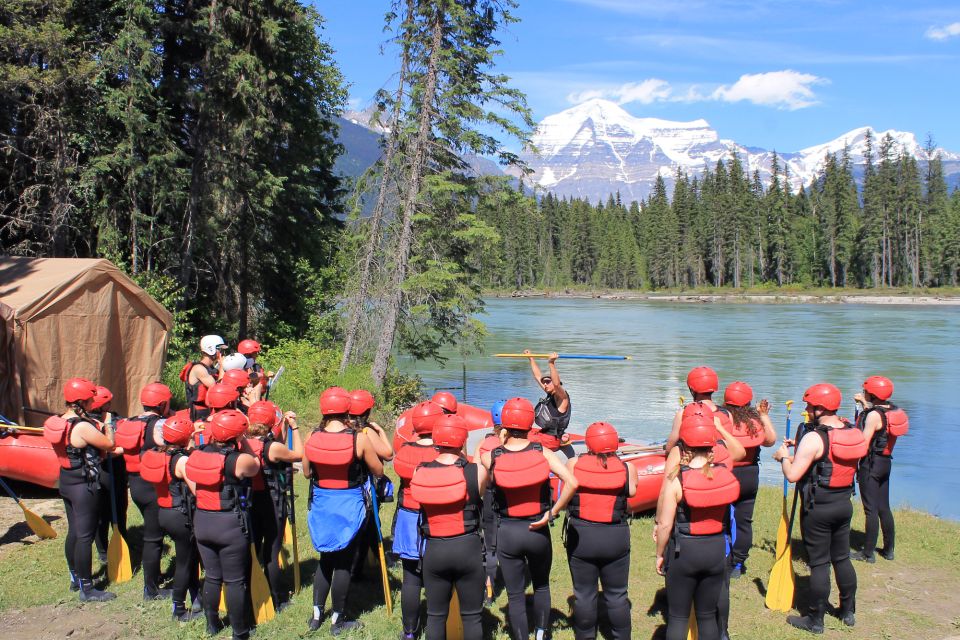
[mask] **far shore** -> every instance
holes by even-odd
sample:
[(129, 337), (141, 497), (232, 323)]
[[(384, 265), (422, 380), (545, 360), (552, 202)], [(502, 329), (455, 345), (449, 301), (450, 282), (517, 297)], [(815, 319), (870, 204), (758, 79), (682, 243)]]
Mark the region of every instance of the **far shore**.
[(899, 290), (845, 290), (841, 293), (831, 293), (792, 291), (748, 292), (737, 291), (693, 292), (657, 292), (563, 289), (559, 290), (540, 290), (490, 291), (485, 295), (498, 298), (552, 298), (618, 300), (638, 300), (655, 302), (690, 303), (801, 304), (843, 304), (960, 306), (960, 294), (952, 289), (947, 293), (914, 292)]

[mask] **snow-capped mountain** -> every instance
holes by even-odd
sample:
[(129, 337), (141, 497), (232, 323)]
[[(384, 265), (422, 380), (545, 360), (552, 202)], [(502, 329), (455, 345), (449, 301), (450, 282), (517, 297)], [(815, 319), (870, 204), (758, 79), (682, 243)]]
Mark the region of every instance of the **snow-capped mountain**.
[[(767, 150), (745, 147), (731, 140), (725, 140), (703, 119), (686, 122), (634, 117), (613, 102), (594, 99), (547, 117), (540, 123), (531, 141), (537, 152), (527, 151), (521, 155), (535, 173), (527, 179), (558, 195), (585, 197), (592, 201), (601, 200), (619, 190), (623, 201), (639, 200), (647, 196), (658, 174), (662, 174), (670, 183), (679, 167), (693, 176), (737, 151), (748, 172), (759, 171), (763, 179), (769, 179), (773, 153)], [(809, 147), (798, 152), (778, 153), (782, 167), (786, 166), (794, 190), (809, 185), (816, 176), (828, 154), (840, 154), (846, 146), (855, 166), (863, 164), (866, 153), (865, 135), (869, 128), (862, 126), (827, 143)], [(928, 160), (927, 154), (912, 132), (891, 131), (873, 132), (874, 143), (873, 156), (876, 162), (881, 140), (889, 133), (895, 141), (894, 155), (904, 150), (922, 161)], [(946, 170), (955, 183), (960, 176), (960, 154), (940, 150)]]

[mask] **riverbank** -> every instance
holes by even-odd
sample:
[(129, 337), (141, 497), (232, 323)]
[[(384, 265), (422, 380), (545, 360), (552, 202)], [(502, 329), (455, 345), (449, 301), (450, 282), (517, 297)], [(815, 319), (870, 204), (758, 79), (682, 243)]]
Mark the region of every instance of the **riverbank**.
[[(170, 622), (170, 602), (142, 602), (140, 575), (116, 588), (119, 597), (113, 602), (80, 606), (74, 593), (69, 592), (62, 547), (66, 524), (61, 512), (52, 524), (62, 536), (54, 541), (39, 541), (6, 518), (0, 523), (0, 620), (6, 640), (42, 640), (69, 637), (74, 640), (137, 637), (167, 640), (204, 637), (202, 619), (182, 626)], [(897, 561), (878, 560), (876, 565), (855, 564), (859, 580), (856, 627), (849, 629), (828, 615), (827, 634), (862, 639), (908, 637), (912, 640), (943, 640), (960, 636), (960, 525), (915, 510), (897, 510)], [(731, 583), (731, 638), (780, 640), (808, 638), (807, 634), (786, 627), (785, 614), (764, 609), (763, 592), (771, 568), (782, 497), (776, 488), (762, 487), (755, 518), (755, 544), (745, 577)], [(629, 594), (632, 604), (632, 624), (636, 638), (663, 638), (663, 581), (654, 574), (654, 551), (650, 533), (653, 517), (643, 516), (631, 522), (632, 554)], [(379, 576), (369, 567), (364, 578), (352, 586), (348, 613), (358, 616), (365, 627), (342, 638), (394, 638), (400, 629), (399, 599), (400, 567), (389, 570), (395, 608), (391, 618), (385, 612)], [(306, 529), (305, 481), (298, 477), (298, 537), (304, 586), (287, 611), (257, 629), (257, 639), (303, 637), (311, 607), (310, 583), (317, 563)], [(554, 562), (551, 576), (555, 640), (573, 639), (569, 619), (571, 586), (558, 525), (553, 526)], [(506, 594), (500, 590), (494, 606), (484, 612), (485, 637), (507, 640), (503, 625), (506, 614)], [(803, 554), (798, 529), (794, 529), (794, 553), (799, 605), (804, 602), (809, 572), (800, 558)], [(129, 510), (130, 544), (134, 559), (139, 555), (140, 519), (136, 509)], [(855, 546), (862, 540), (862, 511), (857, 501), (851, 539)], [(396, 503), (383, 505), (382, 522), (391, 523)], [(52, 500), (49, 494), (27, 498), (29, 508), (41, 506), (33, 501)], [(170, 558), (167, 554), (162, 565), (169, 570)], [(327, 626), (315, 637), (327, 637)], [(50, 518), (58, 513), (44, 510)]]
[(552, 298), (575, 299), (630, 300), (677, 303), (733, 303), (756, 304), (861, 304), (884, 305), (937, 305), (960, 306), (960, 289), (954, 288), (913, 290), (909, 289), (772, 289), (767, 288), (745, 289), (708, 288), (693, 290), (668, 290), (652, 292), (621, 290), (565, 288), (546, 290), (491, 290), (485, 293), (488, 297), (503, 298)]

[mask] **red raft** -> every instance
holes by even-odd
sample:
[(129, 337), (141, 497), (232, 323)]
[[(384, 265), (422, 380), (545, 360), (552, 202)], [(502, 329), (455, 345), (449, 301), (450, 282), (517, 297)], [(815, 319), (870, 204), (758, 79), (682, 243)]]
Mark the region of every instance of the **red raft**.
[(57, 488), (59, 480), (59, 463), (51, 445), (38, 430), (31, 429), (27, 431), (14, 428), (2, 428), (5, 435), (0, 438), (0, 476), (31, 483), (50, 488)]
[[(659, 496), (665, 464), (665, 454), (662, 450), (648, 451), (636, 451), (647, 447), (631, 443), (622, 443), (620, 447), (622, 460), (632, 462), (637, 472), (637, 490), (635, 495), (628, 500), (628, 507), (631, 513), (645, 512), (655, 508)], [(459, 402), (456, 414), (465, 419), (471, 431), (492, 429), (493, 423), (491, 412)], [(397, 420), (393, 444), (396, 451), (402, 444), (416, 440), (409, 409), (401, 414)], [(583, 441), (583, 435), (570, 433), (571, 443)], [(554, 492), (558, 488), (555, 477), (552, 481)]]

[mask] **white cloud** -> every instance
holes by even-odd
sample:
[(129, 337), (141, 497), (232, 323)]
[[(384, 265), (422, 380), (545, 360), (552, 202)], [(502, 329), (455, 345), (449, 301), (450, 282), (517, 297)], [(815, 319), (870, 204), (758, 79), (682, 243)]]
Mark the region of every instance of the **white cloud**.
[(927, 29), (925, 36), (928, 39), (940, 41), (953, 37), (960, 36), (960, 22), (956, 22), (940, 27), (933, 26)]
[(789, 70), (779, 71), (755, 74), (743, 74), (734, 85), (718, 87), (711, 95), (710, 99), (732, 102), (748, 101), (755, 104), (793, 110), (809, 107), (818, 103), (812, 85), (824, 84), (826, 80), (817, 76)]
[(812, 87), (819, 84), (826, 84), (827, 80), (811, 74), (805, 74), (790, 70), (744, 75), (731, 85), (712, 85), (708, 87), (693, 84), (677, 87), (662, 79), (649, 78), (640, 82), (631, 82), (616, 86), (586, 89), (568, 94), (567, 101), (576, 104), (598, 98), (608, 99), (621, 104), (635, 103), (650, 104), (657, 102), (676, 102), (689, 103), (709, 101), (738, 102), (746, 101), (757, 105), (794, 110), (816, 105), (818, 101)]

